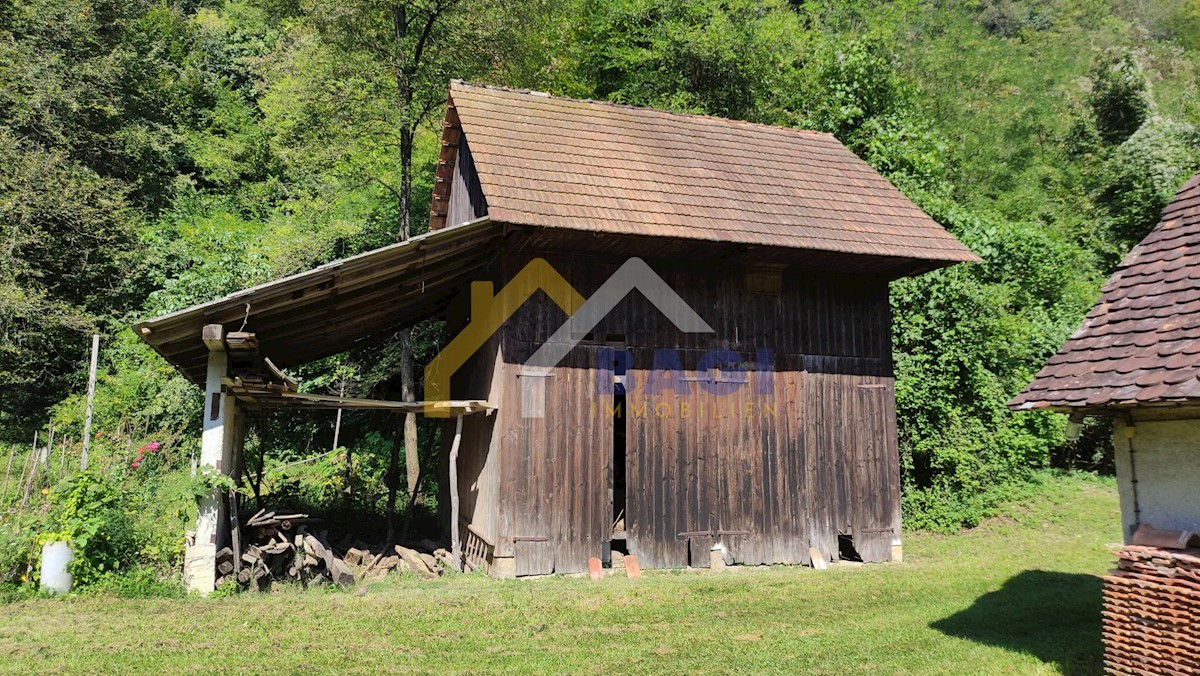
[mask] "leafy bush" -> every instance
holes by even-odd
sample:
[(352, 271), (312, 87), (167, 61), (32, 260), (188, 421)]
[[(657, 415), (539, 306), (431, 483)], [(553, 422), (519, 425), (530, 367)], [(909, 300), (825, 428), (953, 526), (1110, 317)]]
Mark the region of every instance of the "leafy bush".
[(790, 89), (791, 64), (803, 34), (797, 19), (779, 0), (704, 0), (682, 3), (665, 0), (595, 0), (583, 3), (576, 39), (577, 59), (572, 85), (581, 95), (625, 103), (759, 121), (770, 121), (778, 93)]
[(23, 513), (10, 512), (0, 524), (0, 588), (13, 589), (24, 586), (34, 578), (38, 569), (40, 552), (38, 537), (41, 527), (39, 515), (31, 513)]
[(1183, 182), (1200, 167), (1200, 130), (1192, 125), (1157, 116), (1149, 119), (1114, 151), (1104, 168), (1104, 182), (1096, 201), (1106, 212), (1106, 224), (1113, 247), (1111, 254), (1113, 261), (1146, 235), (1158, 221), (1160, 212)]
[[(27, 512), (9, 512), (0, 526), (0, 586), (35, 589), (39, 581), (41, 544), (52, 541), (69, 541), (75, 555), (70, 569), (77, 592), (102, 592), (122, 595), (157, 596), (178, 594), (184, 545), (183, 530), (197, 518), (197, 498), (208, 490), (211, 483), (204, 474), (193, 479), (189, 469), (163, 470), (159, 460), (136, 467), (119, 467), (105, 471), (98, 468), (73, 475), (49, 492)], [(159, 468), (148, 468), (146, 464), (158, 464)]]
[(1141, 127), (1152, 108), (1146, 78), (1140, 66), (1131, 53), (1106, 54), (1092, 72), (1092, 88), (1088, 100), (1098, 132), (1106, 143), (1114, 145), (1122, 143)]
[(96, 583), (105, 576), (120, 570), (136, 559), (139, 544), (130, 518), (129, 507), (126, 493), (113, 479), (82, 471), (64, 486), (64, 495), (54, 522), (59, 530), (43, 535), (43, 541), (69, 541), (75, 553), (71, 568), (75, 584), (83, 588)]

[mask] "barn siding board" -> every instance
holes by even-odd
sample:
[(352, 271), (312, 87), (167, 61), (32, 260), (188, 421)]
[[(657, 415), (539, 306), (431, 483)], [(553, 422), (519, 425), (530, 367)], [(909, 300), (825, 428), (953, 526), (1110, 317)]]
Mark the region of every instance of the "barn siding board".
[[(596, 362), (607, 336), (621, 335), (632, 358), (627, 397), (627, 544), (647, 569), (707, 564), (707, 548), (723, 543), (735, 561), (747, 564), (807, 562), (810, 545), (836, 558), (839, 532), (851, 533), (864, 560), (888, 560), (892, 538), (899, 536), (898, 478), (886, 280), (784, 270), (778, 294), (746, 294), (744, 267), (713, 268), (698, 278), (693, 266), (651, 260), (654, 268), (718, 331), (715, 335), (682, 335), (639, 293), (628, 297), (554, 370), (545, 387), (545, 419), (524, 419), (516, 410), (498, 418), (493, 433), (501, 437), (501, 486), (497, 492), (499, 553), (507, 536), (519, 575), (584, 571), (589, 556), (601, 556), (610, 535), (613, 421), (605, 407), (612, 401), (596, 394), (597, 379), (608, 374)], [(543, 294), (535, 294), (502, 328), (496, 346), (504, 361), (495, 373), (519, 387), (518, 367), (565, 321), (565, 314)], [(622, 262), (597, 256), (548, 251), (526, 251), (504, 255), (503, 277), (510, 278), (535, 256), (545, 257), (587, 298)], [(732, 349), (751, 359), (764, 346), (775, 350), (773, 371), (750, 374), (738, 396), (720, 396), (701, 386), (719, 375), (699, 368), (699, 357), (710, 348)], [(680, 347), (683, 368), (674, 387), (654, 396), (646, 392), (657, 347)], [(770, 393), (764, 397), (756, 389), (757, 378), (771, 377)]]
[(486, 201), (465, 135), (460, 135), (454, 170), (451, 179), (452, 185), (448, 198), (446, 221), (449, 226), (459, 225), (487, 215)]

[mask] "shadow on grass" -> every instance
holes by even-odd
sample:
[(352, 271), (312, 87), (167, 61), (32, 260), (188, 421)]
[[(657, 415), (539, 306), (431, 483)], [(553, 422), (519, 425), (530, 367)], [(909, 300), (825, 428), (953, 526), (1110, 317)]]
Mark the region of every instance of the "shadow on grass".
[(971, 607), (931, 624), (932, 628), (949, 635), (1032, 655), (1068, 674), (1097, 674), (1103, 671), (1101, 632), (1102, 581), (1097, 577), (1082, 574), (1030, 570), (1022, 572), (1006, 581), (1001, 589), (980, 596)]

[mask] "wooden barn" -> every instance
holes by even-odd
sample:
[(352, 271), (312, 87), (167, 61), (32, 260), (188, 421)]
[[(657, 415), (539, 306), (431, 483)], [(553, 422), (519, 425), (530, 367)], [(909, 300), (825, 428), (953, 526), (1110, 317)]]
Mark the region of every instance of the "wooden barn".
[[(645, 568), (708, 566), (715, 553), (730, 564), (810, 563), (810, 550), (827, 560), (847, 555), (883, 562), (900, 556), (899, 477), (890, 338), (889, 281), (978, 258), (831, 135), (454, 82), (450, 92), (428, 235), (140, 324), (141, 336), (214, 398), (225, 396), (232, 408), (308, 405), (402, 407), (394, 402), (354, 402), (302, 394), (276, 374), (238, 380), (202, 340), (203, 329), (254, 332), (258, 357), (281, 369), (345, 350), (358, 341), (429, 317), (444, 317), (453, 339), (425, 375), (430, 413), (450, 415), (441, 485), (454, 491), (453, 533), (469, 563), (503, 577), (585, 571), (588, 559), (619, 551), (637, 555)], [(547, 369), (529, 368), (546, 351), (557, 355)], [(702, 329), (681, 325), (679, 317), (699, 318)], [(598, 309), (590, 300), (604, 296), (612, 301)]]

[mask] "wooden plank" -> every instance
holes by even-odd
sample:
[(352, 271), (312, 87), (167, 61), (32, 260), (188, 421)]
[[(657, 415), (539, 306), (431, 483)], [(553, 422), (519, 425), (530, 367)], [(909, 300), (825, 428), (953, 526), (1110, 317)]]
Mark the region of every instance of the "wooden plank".
[(216, 352), (225, 351), (224, 334), (224, 327), (220, 324), (206, 324), (203, 328), (201, 334), (202, 342), (209, 351)]
[(462, 554), (461, 550), (458, 525), (459, 521), (459, 494), (458, 477), (459, 471), (458, 458), (461, 442), (463, 427), (463, 414), (458, 414), (455, 420), (455, 431), (449, 454), (450, 472), (449, 476), (451, 507), (451, 527), (452, 547), (451, 552), (455, 569), (461, 572), (462, 568)]

